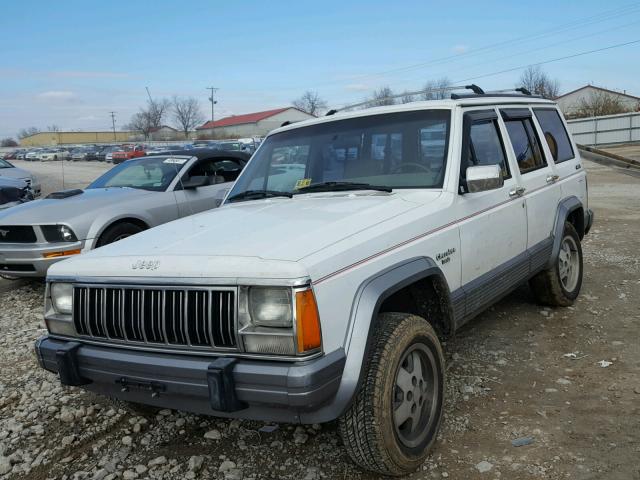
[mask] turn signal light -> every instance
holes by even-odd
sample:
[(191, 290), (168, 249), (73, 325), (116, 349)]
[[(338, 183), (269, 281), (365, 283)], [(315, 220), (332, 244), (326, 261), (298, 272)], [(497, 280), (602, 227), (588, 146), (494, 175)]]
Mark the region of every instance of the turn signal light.
[(321, 345), (321, 336), (319, 316), (315, 297), (312, 290), (307, 290), (296, 292), (296, 308), (297, 338), (298, 352), (301, 353), (319, 348)]
[(72, 250), (45, 253), (44, 252), (43, 257), (48, 259), (50, 258), (54, 258), (67, 256), (76, 255), (81, 253), (81, 249), (76, 249)]

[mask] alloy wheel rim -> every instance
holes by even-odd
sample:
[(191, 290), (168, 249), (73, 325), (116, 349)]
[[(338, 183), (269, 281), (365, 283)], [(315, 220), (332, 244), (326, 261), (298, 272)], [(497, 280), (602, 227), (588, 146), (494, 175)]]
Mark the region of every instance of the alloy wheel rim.
[(114, 243), (121, 240), (126, 238), (132, 235), (130, 234), (122, 234), (118, 236), (113, 240), (113, 244)]
[(576, 288), (578, 281), (580, 269), (580, 261), (577, 244), (571, 235), (563, 238), (558, 257), (558, 269), (560, 280), (564, 288), (569, 292), (573, 291)]
[(440, 385), (436, 361), (431, 351), (423, 343), (418, 343), (411, 346), (403, 355), (396, 370), (393, 396), (392, 415), (395, 432), (402, 444), (409, 448), (414, 448), (420, 445), (431, 430), (436, 418)]

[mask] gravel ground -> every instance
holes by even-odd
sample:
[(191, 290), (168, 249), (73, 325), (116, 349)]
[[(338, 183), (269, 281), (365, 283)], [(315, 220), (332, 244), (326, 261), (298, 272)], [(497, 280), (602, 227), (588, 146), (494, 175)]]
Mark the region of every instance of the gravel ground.
[[(410, 478), (497, 479), (640, 479), (640, 257), (637, 243), (640, 233), (640, 180), (603, 166), (588, 163), (591, 205), (596, 211), (596, 225), (584, 243), (585, 275), (581, 297), (572, 308), (548, 309), (535, 305), (527, 287), (521, 288), (469, 324), (445, 345), (447, 360), (447, 403), (443, 427), (431, 458)], [(33, 341), (44, 332), (41, 316), (43, 285), (35, 283), (0, 292), (0, 425), (0, 478), (61, 479), (208, 478), (224, 479), (257, 478), (320, 479), (328, 478), (355, 479), (376, 478), (355, 468), (342, 449), (335, 423), (304, 427), (281, 424), (272, 432), (259, 430), (266, 424), (246, 421), (230, 421), (172, 411), (137, 412), (128, 407), (74, 388), (62, 388), (55, 376), (38, 368), (33, 352)], [(512, 441), (526, 443), (516, 448)]]
[(106, 171), (113, 167), (113, 164), (104, 162), (91, 162), (81, 161), (77, 162), (63, 161), (41, 162), (30, 162), (22, 160), (10, 160), (17, 167), (33, 172), (40, 181), (42, 185), (42, 195), (45, 196), (52, 192), (64, 189), (80, 188), (84, 188), (90, 183)]

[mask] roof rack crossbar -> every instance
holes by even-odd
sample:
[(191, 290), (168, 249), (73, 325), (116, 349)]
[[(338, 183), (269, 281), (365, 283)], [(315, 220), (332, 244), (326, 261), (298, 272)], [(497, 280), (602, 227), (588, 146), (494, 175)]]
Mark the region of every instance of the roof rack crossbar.
[[(472, 85), (462, 85), (442, 87), (436, 87), (406, 92), (385, 97), (375, 100), (387, 100), (416, 95), (432, 92), (446, 92), (460, 90), (470, 89), (477, 93), (484, 93), (482, 89), (473, 83)], [(329, 110), (325, 115), (332, 115), (341, 111), (372, 104), (374, 101), (370, 99), (368, 100), (343, 106), (344, 107)]]

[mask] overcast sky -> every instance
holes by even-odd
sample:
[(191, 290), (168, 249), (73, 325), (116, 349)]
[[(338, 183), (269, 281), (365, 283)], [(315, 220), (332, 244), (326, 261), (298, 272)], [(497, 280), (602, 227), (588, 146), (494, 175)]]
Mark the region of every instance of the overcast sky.
[[(333, 106), (360, 101), (378, 87), (388, 85), (394, 90), (419, 89), (426, 80), (447, 76), (451, 81), (474, 82), (486, 89), (513, 88), (522, 70), (518, 67), (640, 39), (640, 2), (588, 0), (579, 1), (539, 0), (534, 2), (490, 1), (317, 1), (118, 1), (21, 1), (4, 2), (0, 26), (3, 40), (0, 46), (0, 136), (13, 136), (20, 128), (55, 124), (64, 129), (103, 130), (111, 127), (110, 111), (117, 111), (117, 125), (122, 126), (147, 98), (146, 86), (154, 97), (181, 95), (199, 97), (205, 114), (210, 115), (206, 86), (219, 87), (215, 118), (287, 105), (307, 89), (315, 90)], [(545, 64), (542, 68), (560, 82), (561, 92), (589, 83), (640, 95), (640, 43)]]

